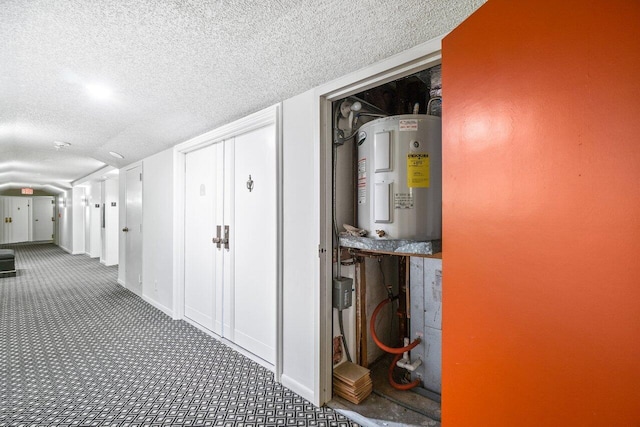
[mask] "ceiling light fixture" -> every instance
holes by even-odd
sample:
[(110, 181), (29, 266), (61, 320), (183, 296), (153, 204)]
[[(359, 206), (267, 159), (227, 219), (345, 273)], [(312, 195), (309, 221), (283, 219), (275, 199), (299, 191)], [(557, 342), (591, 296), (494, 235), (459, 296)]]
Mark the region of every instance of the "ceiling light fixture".
[(58, 141), (54, 141), (53, 144), (56, 150), (58, 150), (66, 148), (70, 146), (71, 144), (67, 142)]
[(100, 100), (106, 100), (110, 98), (112, 94), (112, 90), (108, 87), (104, 85), (100, 84), (88, 84), (85, 86), (87, 91), (93, 98)]
[(109, 154), (114, 157), (120, 159), (124, 159), (124, 156), (121, 154), (116, 152), (110, 151)]

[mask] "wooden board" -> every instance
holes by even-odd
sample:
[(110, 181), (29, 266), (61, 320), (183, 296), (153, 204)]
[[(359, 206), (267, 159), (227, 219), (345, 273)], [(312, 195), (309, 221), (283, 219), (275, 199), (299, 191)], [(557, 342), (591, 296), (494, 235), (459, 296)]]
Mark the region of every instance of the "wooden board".
[(353, 388), (343, 383), (334, 380), (333, 387), (334, 385), (334, 390), (338, 390), (352, 395), (361, 395), (371, 391), (372, 387), (372, 383), (371, 381), (355, 388)]
[(356, 383), (364, 378), (370, 378), (370, 370), (361, 366), (355, 364), (351, 362), (345, 362), (334, 368), (333, 372), (333, 376), (346, 383), (352, 385)]
[(335, 394), (355, 404), (359, 404), (367, 398), (372, 392), (372, 387), (362, 393), (357, 395), (347, 392), (345, 392), (339, 389), (335, 388), (334, 389)]

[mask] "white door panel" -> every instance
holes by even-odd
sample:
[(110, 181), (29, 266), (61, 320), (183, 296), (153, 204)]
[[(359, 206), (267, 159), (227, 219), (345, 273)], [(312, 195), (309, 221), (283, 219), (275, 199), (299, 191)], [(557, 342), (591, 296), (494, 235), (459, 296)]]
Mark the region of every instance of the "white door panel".
[(0, 197), (0, 214), (2, 219), (2, 223), (0, 225), (0, 244), (8, 243), (8, 230), (9, 232), (8, 215), (6, 208), (7, 203), (5, 197)]
[(236, 137), (234, 143), (234, 161), (232, 191), (233, 196), (231, 229), (233, 238), (231, 246), (233, 277), (234, 342), (271, 363), (275, 363), (276, 323), (276, 257), (277, 245), (276, 228), (276, 163), (275, 126), (267, 126)]
[(42, 197), (44, 198), (37, 197), (33, 199), (33, 241), (39, 241), (52, 240), (54, 231), (54, 207), (53, 198)]
[(221, 292), (217, 292), (217, 276), (222, 273), (218, 267), (219, 252), (211, 239), (216, 236), (216, 225), (222, 225), (218, 220), (221, 204), (217, 202), (218, 187), (222, 185), (218, 164), (222, 159), (222, 144), (215, 144), (186, 154), (185, 199), (185, 316), (212, 331), (221, 334)]
[(31, 198), (17, 197), (3, 197), (3, 224), (2, 243), (10, 243), (25, 242), (30, 240), (31, 204)]
[(128, 289), (140, 296), (142, 295), (142, 185), (142, 167), (138, 166), (126, 171), (125, 196), (126, 200), (125, 215), (125, 225), (123, 229), (128, 231), (121, 233), (125, 240), (125, 252), (126, 256), (125, 273), (125, 282)]
[[(270, 363), (275, 365), (276, 329), (277, 231), (276, 208), (276, 125), (270, 125), (189, 153), (185, 157), (185, 316)], [(225, 237), (225, 226), (229, 227), (229, 248), (218, 248), (212, 242), (217, 226), (221, 227), (221, 238)], [(254, 186), (248, 188), (249, 175)]]
[(25, 242), (30, 240), (29, 232), (30, 226), (30, 212), (31, 198), (25, 198), (18, 197), (14, 198), (12, 218), (13, 218), (12, 231), (13, 235), (12, 238), (14, 242)]

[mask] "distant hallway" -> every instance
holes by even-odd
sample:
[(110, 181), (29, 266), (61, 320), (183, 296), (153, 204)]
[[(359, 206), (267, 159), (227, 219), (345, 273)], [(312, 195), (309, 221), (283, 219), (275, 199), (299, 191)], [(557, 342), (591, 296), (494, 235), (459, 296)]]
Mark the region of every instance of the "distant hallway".
[(117, 283), (117, 267), (106, 267), (84, 255), (72, 256), (52, 244), (2, 245), (16, 250), (17, 277), (0, 277), (0, 425), (73, 425), (92, 426), (121, 425), (262, 426), (279, 425), (350, 426), (349, 420), (327, 408), (317, 408), (304, 399), (273, 381), (272, 373), (183, 321), (174, 321)]

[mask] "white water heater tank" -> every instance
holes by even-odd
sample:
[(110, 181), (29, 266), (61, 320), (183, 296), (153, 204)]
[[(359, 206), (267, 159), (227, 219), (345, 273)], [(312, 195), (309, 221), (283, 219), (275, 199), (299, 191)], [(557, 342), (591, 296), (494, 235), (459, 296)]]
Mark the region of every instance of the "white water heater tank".
[(364, 124), (359, 130), (357, 138), (358, 144), (358, 178), (356, 195), (358, 206), (358, 227), (369, 231), (369, 237), (391, 239), (430, 240), (441, 238), (442, 195), (441, 119), (436, 116), (424, 115), (401, 115), (382, 118)]

